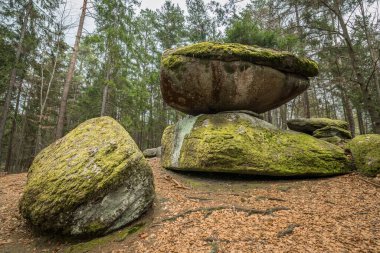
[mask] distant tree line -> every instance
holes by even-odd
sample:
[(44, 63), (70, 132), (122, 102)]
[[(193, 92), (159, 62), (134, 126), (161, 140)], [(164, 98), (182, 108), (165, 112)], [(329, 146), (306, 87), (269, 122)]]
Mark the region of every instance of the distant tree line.
[(159, 82), (160, 56), (165, 49), (202, 41), (236, 42), (290, 51), (300, 56), (306, 56), (318, 61), (321, 75), (312, 80), (308, 91), (284, 105), (264, 114), (266, 120), (285, 129), (287, 119), (301, 117), (327, 117), (348, 120), (352, 134), (380, 133), (380, 37), (379, 0), (252, 0), (243, 7), (240, 1), (230, 0), (224, 4), (214, 1), (206, 3), (202, 0), (186, 0), (186, 11), (168, 0), (158, 10), (142, 9), (138, 0), (104, 0), (83, 2), (82, 19), (94, 18), (96, 26), (94, 32), (88, 33), (79, 26), (76, 45), (72, 48), (65, 42), (65, 37), (71, 25), (65, 1), (53, 0), (7, 0), (0, 2), (0, 171), (16, 172), (25, 170), (40, 150), (86, 119), (106, 115), (116, 118), (129, 132), (141, 149), (159, 146), (162, 132), (166, 126), (179, 120), (183, 115), (167, 106), (161, 98)]

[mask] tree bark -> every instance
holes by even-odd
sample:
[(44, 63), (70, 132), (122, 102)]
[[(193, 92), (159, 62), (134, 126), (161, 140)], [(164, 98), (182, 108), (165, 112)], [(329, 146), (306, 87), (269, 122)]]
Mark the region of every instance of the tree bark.
[(68, 71), (66, 77), (63, 90), (60, 107), (57, 125), (56, 134), (56, 139), (62, 138), (63, 134), (64, 124), (67, 107), (68, 96), (69, 92), (70, 85), (75, 71), (76, 60), (78, 55), (79, 49), (79, 45), (82, 34), (82, 33), (84, 22), (86, 12), (87, 0), (83, 0), (82, 10), (79, 24), (72, 54)]
[(104, 86), (103, 90), (102, 101), (101, 112), (100, 116), (105, 116), (106, 111), (106, 107), (108, 94), (109, 85), (108, 84)]
[(7, 172), (11, 172), (11, 161), (13, 153), (13, 144), (16, 128), (16, 120), (18, 115), (19, 105), (22, 88), (22, 84), (20, 83), (19, 85), (18, 92), (17, 96), (15, 109), (14, 114), (14, 116), (12, 120), (12, 124), (11, 128), (10, 137), (8, 148), (6, 163), (5, 167), (5, 171)]
[(305, 118), (309, 118), (311, 117), (310, 108), (310, 103), (307, 89), (303, 94), (303, 102), (304, 116)]
[(364, 125), (363, 117), (363, 113), (361, 108), (356, 108), (357, 114), (358, 123), (359, 129), (360, 134), (366, 134), (366, 133)]
[(16, 53), (15, 60), (15, 64), (11, 72), (10, 79), (10, 80), (5, 97), (5, 102), (2, 111), (2, 116), (0, 122), (0, 165), (2, 160), (1, 154), (1, 150), (5, 127), (11, 102), (14, 85), (15, 85), (16, 81), (17, 70), (23, 46), (24, 39), (26, 31), (28, 20), (33, 6), (33, 2), (34, 1), (30, 0), (27, 5), (26, 8), (26, 12), (23, 21), (20, 33), (20, 37), (17, 48)]

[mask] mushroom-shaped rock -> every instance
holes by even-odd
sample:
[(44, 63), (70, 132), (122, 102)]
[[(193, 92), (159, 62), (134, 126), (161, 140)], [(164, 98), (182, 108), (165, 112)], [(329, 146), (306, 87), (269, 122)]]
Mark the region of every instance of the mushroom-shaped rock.
[(355, 164), (359, 172), (365, 175), (370, 176), (375, 176), (380, 173), (380, 134), (368, 134), (366, 135), (360, 135), (356, 137), (346, 144), (346, 148), (350, 150), (354, 159)]
[(307, 89), (309, 85), (308, 77), (318, 75), (318, 66), (314, 61), (304, 58), (300, 58), (290, 53), (233, 43), (224, 43), (203, 42), (200, 43), (165, 51), (161, 61), (161, 90), (164, 100), (172, 107), (185, 113), (195, 115), (203, 113), (211, 113), (225, 111), (249, 110), (259, 114), (275, 108), (287, 102)]
[(65, 136), (41, 151), (34, 160), (29, 170), (27, 184), (23, 195), (20, 201), (20, 211), (31, 225), (43, 231), (54, 231), (70, 235), (80, 235), (103, 234), (119, 228), (136, 219), (152, 204), (154, 197), (154, 189), (152, 171), (142, 153), (124, 128), (110, 117), (101, 117), (89, 120), (81, 124)]
[(325, 128), (326, 127), (332, 127), (339, 128), (343, 130), (348, 130), (348, 124), (346, 121), (330, 119), (328, 118), (299, 118), (301, 119), (296, 119), (288, 120), (287, 123), (289, 129), (296, 131), (301, 132), (312, 135), (314, 131), (324, 128), (326, 131), (330, 128)]
[(162, 164), (163, 168), (186, 171), (222, 172), (274, 176), (323, 176), (346, 173), (350, 170), (348, 160), (342, 148), (327, 142), (318, 139), (306, 134), (289, 131), (283, 131), (264, 121), (244, 113), (235, 113), (231, 112), (196, 116), (184, 118), (175, 125), (169, 126), (164, 132), (162, 139)]

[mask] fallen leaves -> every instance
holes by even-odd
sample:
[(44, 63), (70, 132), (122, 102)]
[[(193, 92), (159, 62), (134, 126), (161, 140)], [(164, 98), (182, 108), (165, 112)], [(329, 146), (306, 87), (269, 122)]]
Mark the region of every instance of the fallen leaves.
[[(153, 222), (141, 231), (121, 241), (114, 241), (98, 247), (94, 252), (126, 252), (167, 253), (198, 252), (203, 253), (244, 252), (380, 252), (380, 192), (377, 187), (360, 179), (358, 174), (322, 179), (284, 181), (255, 179), (211, 179), (174, 173), (160, 168), (159, 159), (150, 159), (154, 174), (157, 198), (155, 204)], [(16, 247), (22, 252), (47, 252), (56, 252), (69, 246), (42, 239), (31, 233), (18, 212), (18, 203), (26, 178), (26, 173), (0, 177), (0, 252)]]

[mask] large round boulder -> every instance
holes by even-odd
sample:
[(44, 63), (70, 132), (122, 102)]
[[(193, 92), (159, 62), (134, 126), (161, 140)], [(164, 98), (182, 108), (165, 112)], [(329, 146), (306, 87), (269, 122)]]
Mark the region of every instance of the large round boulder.
[(35, 158), (29, 170), (26, 188), (20, 202), (20, 211), (30, 224), (42, 231), (53, 231), (71, 235), (80, 235), (103, 234), (119, 228), (136, 219), (152, 204), (154, 197), (154, 189), (152, 172), (142, 153), (124, 128), (110, 117), (102, 117), (89, 120), (81, 124), (65, 136), (41, 151)]
[(356, 137), (346, 144), (346, 148), (350, 150), (354, 159), (357, 168), (359, 172), (365, 175), (370, 176), (375, 176), (380, 173), (380, 134), (368, 134), (366, 135), (360, 135)]
[(307, 89), (309, 85), (308, 76), (315, 76), (318, 72), (318, 68), (315, 62), (305, 58), (299, 58), (287, 52), (283, 52), (251, 46), (229, 43), (224, 44), (208, 42), (204, 42), (175, 49), (164, 51), (161, 62), (161, 91), (164, 99), (171, 107), (188, 114), (195, 115), (203, 113), (211, 113), (235, 110), (248, 110), (258, 113), (262, 113), (280, 106), (298, 95)]
[(169, 126), (164, 132), (162, 139), (162, 164), (163, 168), (186, 171), (221, 172), (274, 176), (323, 176), (340, 174), (348, 172), (351, 168), (342, 148), (332, 144), (315, 138), (306, 134), (289, 131), (283, 131), (264, 121), (244, 113), (235, 113), (231, 112), (196, 116), (184, 118), (175, 125)]

